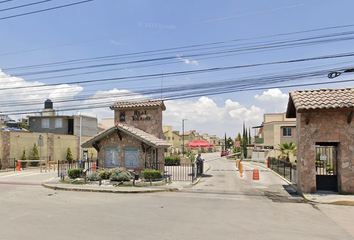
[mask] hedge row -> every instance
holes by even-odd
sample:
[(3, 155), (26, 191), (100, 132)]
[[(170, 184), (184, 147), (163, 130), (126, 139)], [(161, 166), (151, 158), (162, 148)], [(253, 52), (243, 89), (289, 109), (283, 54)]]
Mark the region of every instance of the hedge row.
[(165, 165), (168, 166), (173, 166), (180, 165), (180, 160), (181, 162), (180, 156), (172, 156), (170, 157), (165, 157)]
[(84, 169), (83, 168), (80, 168), (76, 169), (68, 169), (68, 175), (71, 179), (75, 179), (81, 177), (82, 175), (82, 173)]
[(162, 174), (161, 171), (159, 171), (151, 169), (145, 169), (142, 174), (143, 178), (147, 180), (157, 180), (162, 178)]

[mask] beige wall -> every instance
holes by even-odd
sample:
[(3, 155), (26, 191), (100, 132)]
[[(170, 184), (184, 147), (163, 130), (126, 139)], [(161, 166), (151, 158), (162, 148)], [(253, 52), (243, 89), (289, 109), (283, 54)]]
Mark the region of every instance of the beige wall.
[[(286, 142), (288, 143), (292, 142), (296, 144), (296, 118), (286, 118), (286, 113), (273, 113), (269, 114), (264, 114), (263, 128), (261, 136), (264, 140), (263, 146), (273, 146), (274, 148), (278, 148), (278, 146)], [(284, 127), (288, 127), (292, 128), (292, 137), (283, 137), (282, 128)], [(268, 152), (268, 156), (272, 157), (276, 157), (281, 153), (275, 150)]]
[[(35, 143), (37, 144), (39, 153), (42, 160), (47, 160), (49, 155), (51, 158), (51, 160), (59, 160), (65, 159), (66, 155), (67, 148), (70, 146), (72, 152), (75, 160), (79, 158), (79, 142), (80, 140), (78, 136), (68, 135), (41, 133), (37, 133), (14, 131), (0, 131), (0, 155), (3, 161), (8, 158), (14, 158), (19, 159), (22, 155), (24, 147), (26, 150), (26, 156), (29, 160), (31, 151)], [(43, 140), (43, 147), (38, 146), (38, 141), (40, 134)], [(94, 156), (97, 156), (95, 148), (88, 148), (89, 156), (91, 156), (89, 152), (93, 152)], [(92, 137), (82, 136), (82, 143)], [(5, 167), (7, 167), (5, 162)]]
[(101, 124), (104, 126), (109, 128), (114, 126), (114, 118), (102, 118), (101, 120)]

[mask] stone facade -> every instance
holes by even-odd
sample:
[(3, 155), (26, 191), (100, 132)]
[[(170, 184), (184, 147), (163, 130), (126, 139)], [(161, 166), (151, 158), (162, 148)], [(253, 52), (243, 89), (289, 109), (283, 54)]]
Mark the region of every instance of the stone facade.
[[(333, 111), (322, 111), (316, 112), (296, 113), (297, 119), (297, 147), (298, 191), (312, 193), (316, 192), (316, 168), (315, 164), (316, 158), (316, 143), (322, 142), (333, 143), (337, 146), (337, 163), (338, 185), (338, 191), (349, 192), (354, 193), (354, 137), (354, 122), (348, 123), (349, 111)], [(309, 120), (308, 124), (305, 123)]]
[[(125, 167), (125, 150), (129, 150), (134, 149), (138, 150), (138, 168), (131, 168), (138, 172), (145, 168), (145, 163), (149, 161), (150, 158), (152, 162), (155, 157), (154, 156), (156, 150), (160, 156), (162, 154), (164, 149), (151, 149), (145, 152), (142, 147), (141, 141), (136, 138), (124, 133), (120, 133), (122, 138), (121, 141), (117, 133), (112, 133), (101, 140), (98, 145), (100, 151), (98, 152), (99, 166), (106, 166), (106, 149), (118, 149), (118, 167)], [(164, 159), (163, 156), (156, 159), (158, 164), (164, 163)]]
[(142, 108), (121, 109), (117, 109), (114, 114), (115, 118), (114, 123), (123, 123), (134, 127), (142, 130), (161, 139), (165, 138), (164, 137), (162, 127), (162, 111), (161, 107), (155, 108), (153, 109), (141, 107)]

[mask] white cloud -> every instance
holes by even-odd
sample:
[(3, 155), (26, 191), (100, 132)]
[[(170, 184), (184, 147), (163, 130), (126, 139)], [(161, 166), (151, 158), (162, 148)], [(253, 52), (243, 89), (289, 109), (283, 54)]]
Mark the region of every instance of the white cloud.
[[(142, 101), (151, 99), (149, 96), (139, 94), (132, 92), (128, 90), (119, 90), (115, 88), (108, 91), (100, 91), (96, 92), (93, 96), (87, 99), (82, 102), (83, 105), (91, 106), (93, 110), (82, 112), (82, 114), (98, 117), (98, 122), (102, 118), (114, 118), (114, 112), (109, 108), (114, 102), (121, 101)], [(102, 107), (102, 105), (106, 105), (108, 107)], [(96, 106), (101, 106), (98, 108), (93, 108)]]
[(285, 112), (288, 100), (288, 94), (283, 94), (280, 89), (276, 88), (274, 89), (269, 89), (268, 91), (264, 91), (262, 95), (255, 95), (254, 98), (258, 101), (263, 103), (265, 108), (269, 113), (272, 112)]
[(67, 102), (74, 100), (75, 95), (81, 92), (83, 88), (77, 85), (71, 85), (63, 84), (55, 86), (45, 86), (45, 84), (40, 82), (28, 82), (21, 78), (11, 76), (4, 73), (0, 70), (1, 98), (0, 107), (0, 111), (5, 114), (8, 112), (19, 112), (19, 115), (9, 115), (16, 120), (19, 118), (24, 117), (28, 114), (33, 114), (33, 112), (39, 112), (43, 110), (44, 106), (44, 101), (47, 99), (51, 99), (54, 104), (54, 108), (60, 109), (64, 106), (73, 105), (77, 106), (77, 102)]
[(174, 130), (182, 132), (182, 119), (187, 119), (185, 122), (185, 131), (194, 130), (200, 133), (206, 133), (223, 137), (225, 133), (235, 138), (240, 131), (241, 134), (243, 122), (249, 127), (255, 126), (261, 123), (264, 112), (265, 111), (255, 106), (248, 109), (240, 103), (229, 100), (225, 101), (225, 105), (220, 107), (211, 99), (207, 97), (200, 97), (197, 101), (187, 100), (167, 101), (165, 104), (167, 108), (163, 116), (163, 124), (166, 125), (172, 126)]
[(183, 58), (181, 55), (177, 55), (177, 59), (179, 59), (183, 61), (184, 63), (194, 65), (198, 65), (198, 62), (196, 60), (192, 60), (187, 58)]

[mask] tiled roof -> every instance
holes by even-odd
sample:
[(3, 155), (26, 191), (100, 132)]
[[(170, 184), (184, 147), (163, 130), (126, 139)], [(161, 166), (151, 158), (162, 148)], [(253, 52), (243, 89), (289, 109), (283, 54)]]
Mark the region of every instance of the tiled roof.
[(162, 110), (166, 110), (163, 100), (151, 100), (147, 101), (131, 102), (116, 102), (109, 108), (114, 109), (121, 109), (138, 108), (148, 108), (162, 107)]
[(287, 117), (294, 117), (294, 111), (300, 111), (322, 109), (333, 109), (354, 108), (354, 88), (344, 88), (340, 89), (326, 89), (304, 90), (298, 90), (290, 92), (289, 95), (290, 95), (287, 112)]
[(138, 139), (143, 142), (153, 147), (158, 148), (170, 147), (171, 145), (166, 141), (162, 139), (160, 139), (137, 128), (127, 125), (119, 123), (119, 124), (98, 134), (92, 138), (88, 140), (82, 144), (82, 147), (89, 147), (96, 141), (98, 141), (111, 134), (117, 130), (119, 130), (133, 137)]

